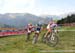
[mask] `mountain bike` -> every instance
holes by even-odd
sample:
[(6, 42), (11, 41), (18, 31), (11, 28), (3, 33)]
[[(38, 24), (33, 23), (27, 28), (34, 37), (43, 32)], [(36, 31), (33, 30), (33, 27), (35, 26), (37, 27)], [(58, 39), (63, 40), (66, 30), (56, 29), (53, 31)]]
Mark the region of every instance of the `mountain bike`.
[(44, 38), (45, 34), (45, 32), (42, 38), (42, 42), (48, 44), (50, 46), (56, 46), (58, 44), (59, 40), (59, 38), (56, 30), (52, 30), (52, 32), (48, 34), (46, 38)]
[(40, 32), (39, 31), (35, 31), (35, 33), (33, 37), (32, 44), (36, 44), (38, 40), (39, 34)]

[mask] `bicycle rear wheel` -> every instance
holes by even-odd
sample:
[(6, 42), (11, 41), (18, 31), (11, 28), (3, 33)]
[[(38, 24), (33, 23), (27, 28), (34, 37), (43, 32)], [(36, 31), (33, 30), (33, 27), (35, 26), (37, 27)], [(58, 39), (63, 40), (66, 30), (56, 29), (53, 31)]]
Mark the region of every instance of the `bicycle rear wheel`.
[(45, 32), (42, 37), (42, 40), (41, 41), (46, 44), (48, 41), (47, 42), (47, 37), (45, 37)]

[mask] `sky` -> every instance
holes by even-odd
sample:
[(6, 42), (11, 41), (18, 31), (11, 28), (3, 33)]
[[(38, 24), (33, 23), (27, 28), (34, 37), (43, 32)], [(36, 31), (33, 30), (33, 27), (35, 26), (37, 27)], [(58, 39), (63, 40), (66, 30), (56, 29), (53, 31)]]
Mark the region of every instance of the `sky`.
[(37, 15), (47, 15), (45, 14), (50, 15), (59, 15), (72, 12), (75, 12), (75, 0), (0, 0), (0, 12), (1, 14), (8, 13), (29, 13)]

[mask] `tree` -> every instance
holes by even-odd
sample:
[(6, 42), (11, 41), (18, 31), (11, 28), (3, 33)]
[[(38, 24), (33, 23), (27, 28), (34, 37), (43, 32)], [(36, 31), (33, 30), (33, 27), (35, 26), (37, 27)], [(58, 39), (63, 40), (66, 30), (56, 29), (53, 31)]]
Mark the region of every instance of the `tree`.
[(63, 18), (62, 19), (57, 21), (57, 24), (61, 24), (68, 23), (74, 23), (75, 21), (75, 14), (73, 14), (70, 16), (68, 15), (67, 17)]

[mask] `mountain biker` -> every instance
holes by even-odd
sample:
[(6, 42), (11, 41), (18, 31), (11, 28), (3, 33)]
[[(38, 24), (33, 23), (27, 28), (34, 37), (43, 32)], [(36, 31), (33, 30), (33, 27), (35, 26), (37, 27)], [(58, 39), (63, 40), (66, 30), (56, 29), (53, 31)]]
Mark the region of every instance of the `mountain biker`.
[(57, 25), (52, 19), (47, 26), (47, 31), (44, 37), (45, 38), (47, 38), (48, 34), (52, 32), (52, 31), (56, 29), (57, 32)]
[(34, 33), (32, 44), (36, 43), (38, 39), (40, 31), (41, 31), (42, 24), (38, 23), (37, 25), (36, 23), (35, 30), (35, 35)]
[(36, 25), (35, 29), (36, 27), (35, 32), (39, 34), (41, 29), (42, 24), (41, 25), (40, 23), (36, 24)]
[(30, 38), (30, 34), (32, 33), (32, 29), (35, 27), (33, 25), (29, 23), (27, 26), (27, 37), (26, 41), (28, 41)]

